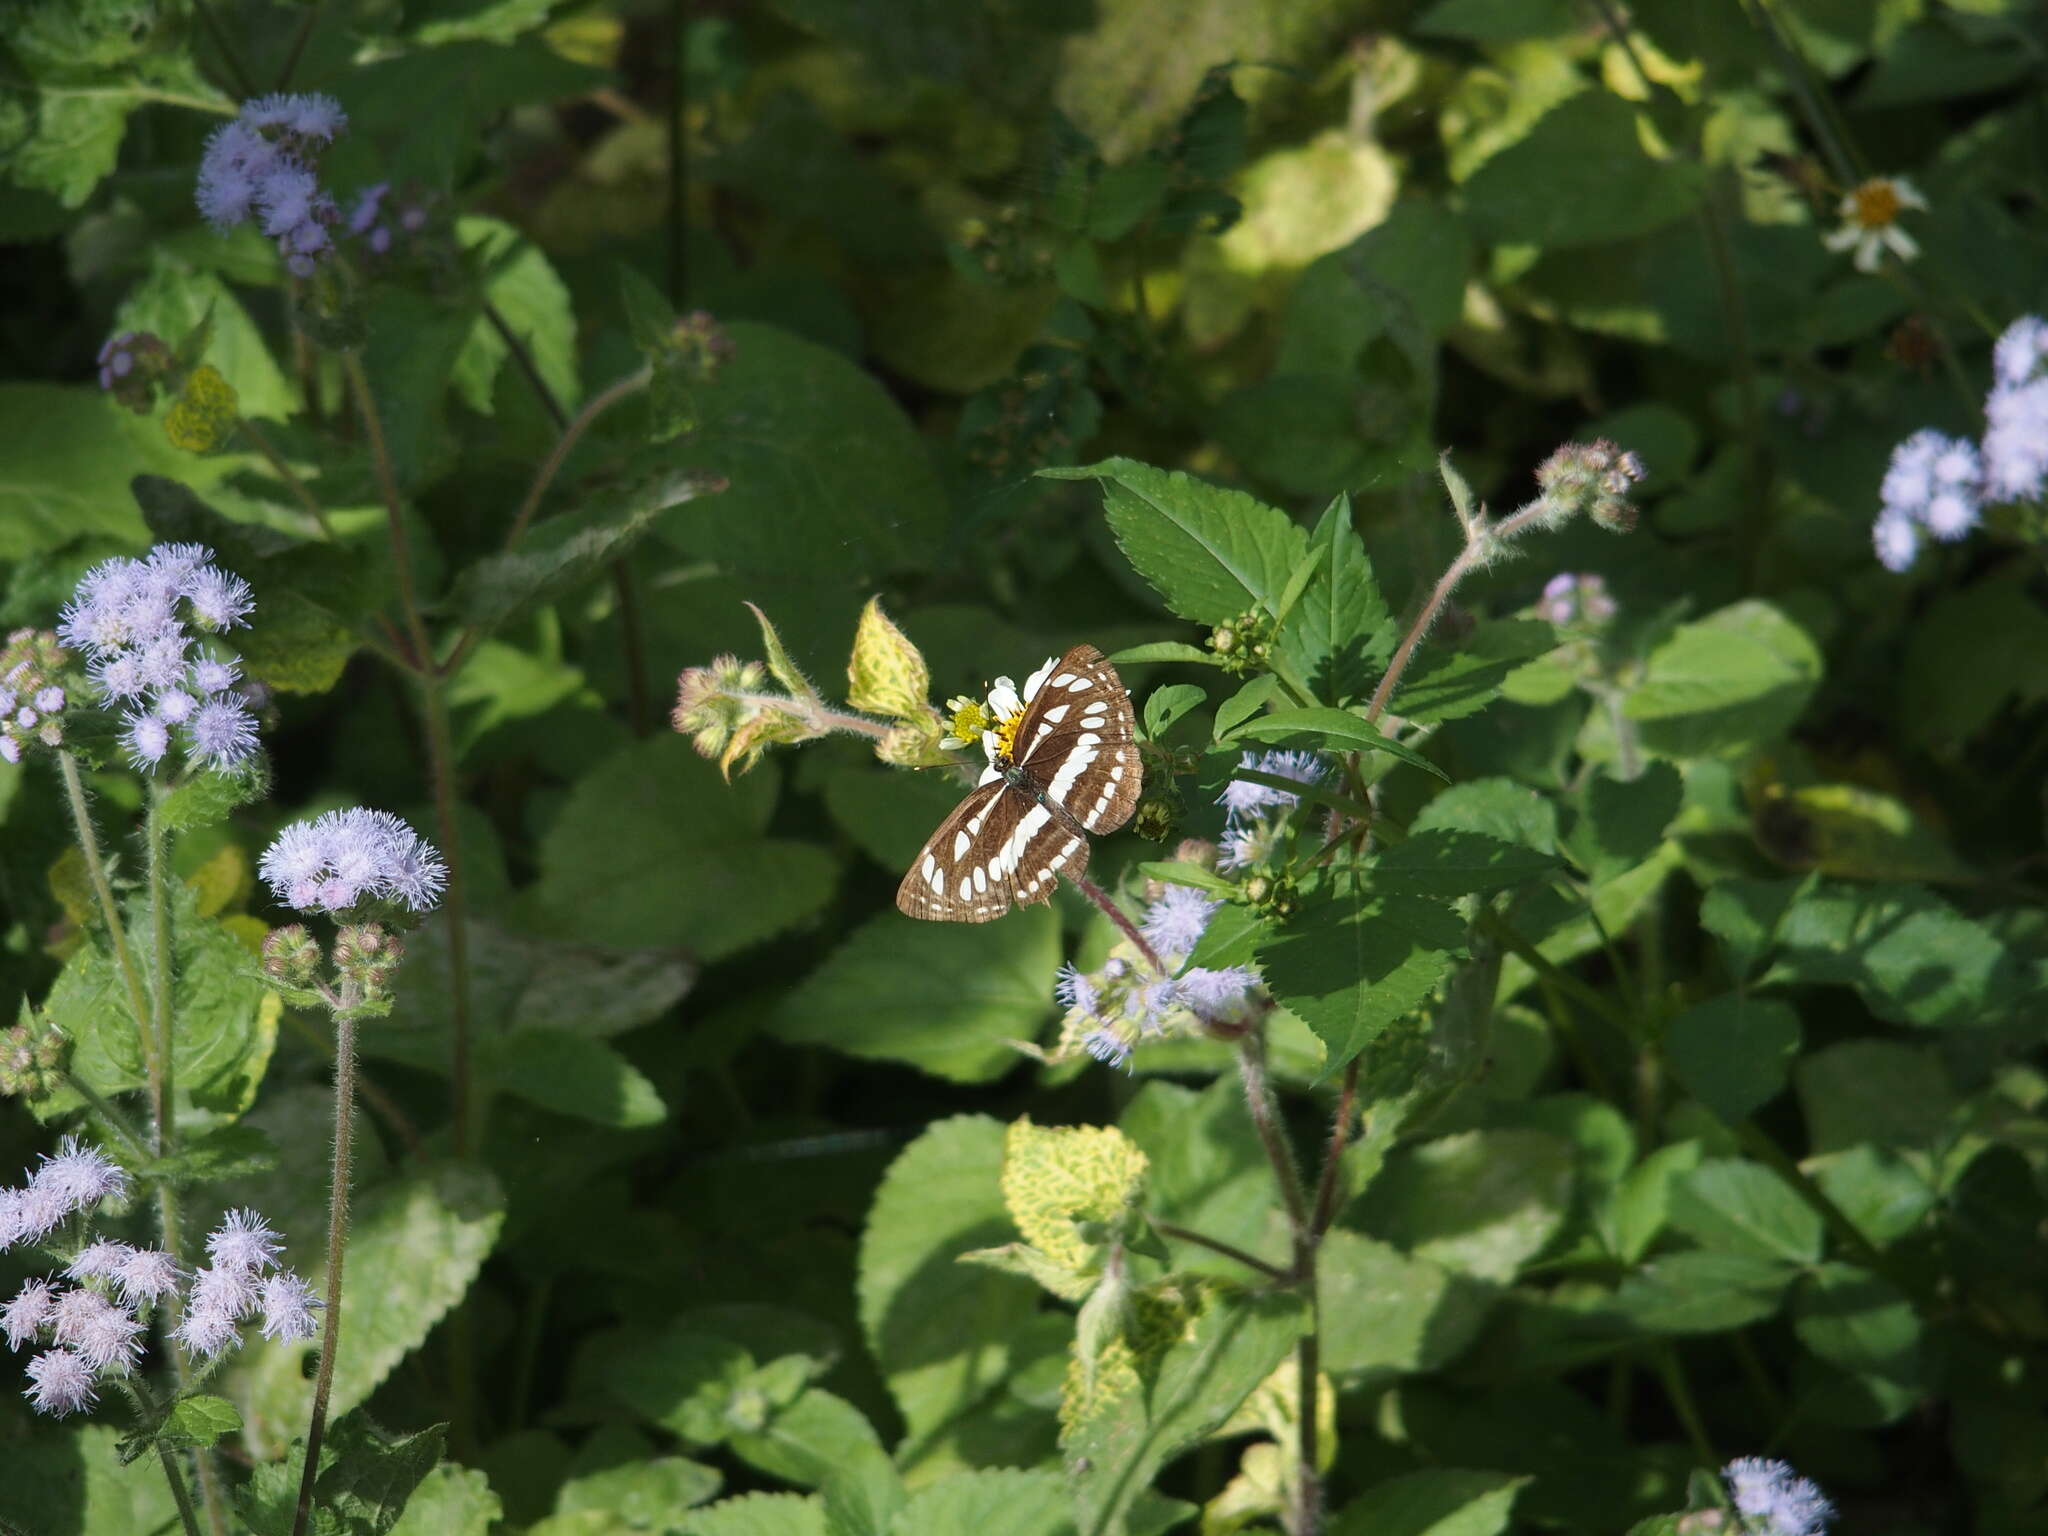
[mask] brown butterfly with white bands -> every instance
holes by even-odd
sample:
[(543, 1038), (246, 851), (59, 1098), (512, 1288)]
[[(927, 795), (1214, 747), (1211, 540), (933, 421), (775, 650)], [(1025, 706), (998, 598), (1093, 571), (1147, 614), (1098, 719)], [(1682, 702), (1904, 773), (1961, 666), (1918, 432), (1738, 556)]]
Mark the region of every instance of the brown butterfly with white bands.
[(1007, 679), (997, 679), (983, 714), (995, 722), (980, 738), (990, 761), (978, 784), (934, 832), (899, 885), (897, 907), (915, 918), (979, 923), (992, 920), (1019, 903), (1047, 902), (1060, 873), (1078, 879), (1088, 860), (1088, 837), (1113, 831), (1131, 817), (1141, 794), (1142, 776), (1130, 698), (1113, 667), (1093, 645), (1081, 644), (1033, 672), (1020, 691)]

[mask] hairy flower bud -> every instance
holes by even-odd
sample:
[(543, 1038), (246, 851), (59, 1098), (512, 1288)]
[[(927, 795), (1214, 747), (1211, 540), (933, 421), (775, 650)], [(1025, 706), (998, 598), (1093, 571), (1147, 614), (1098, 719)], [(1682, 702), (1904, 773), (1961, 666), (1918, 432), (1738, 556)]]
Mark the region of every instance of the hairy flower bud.
[(1608, 531), (1624, 533), (1634, 528), (1638, 513), (1627, 498), (1634, 484), (1643, 479), (1646, 472), (1637, 454), (1622, 450), (1610, 440), (1600, 439), (1590, 443), (1571, 443), (1559, 448), (1539, 466), (1536, 476), (1539, 487), (1561, 520), (1583, 512)]
[(266, 975), (284, 985), (303, 990), (314, 986), (321, 955), (319, 946), (305, 927), (295, 923), (271, 930), (263, 940), (261, 964)]
[(47, 1096), (61, 1085), (70, 1051), (71, 1039), (58, 1029), (38, 1023), (30, 1014), (12, 1028), (0, 1034), (0, 1095), (18, 1097), (31, 1102)]

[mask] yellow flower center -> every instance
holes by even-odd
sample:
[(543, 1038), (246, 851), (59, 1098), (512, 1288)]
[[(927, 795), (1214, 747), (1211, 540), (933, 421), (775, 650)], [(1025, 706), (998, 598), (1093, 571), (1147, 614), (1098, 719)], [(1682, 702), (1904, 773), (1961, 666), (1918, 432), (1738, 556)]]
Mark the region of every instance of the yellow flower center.
[(1873, 178), (1859, 185), (1852, 194), (1855, 222), (1864, 229), (1880, 229), (1890, 226), (1897, 218), (1903, 206), (1899, 193), (1888, 178)]
[(978, 742), (982, 732), (995, 726), (994, 718), (980, 701), (966, 698), (951, 700), (950, 734), (953, 739), (964, 744)]
[(1024, 711), (1022, 707), (1001, 720), (992, 720), (991, 727), (996, 735), (997, 754), (1004, 759), (1013, 758), (1015, 739)]

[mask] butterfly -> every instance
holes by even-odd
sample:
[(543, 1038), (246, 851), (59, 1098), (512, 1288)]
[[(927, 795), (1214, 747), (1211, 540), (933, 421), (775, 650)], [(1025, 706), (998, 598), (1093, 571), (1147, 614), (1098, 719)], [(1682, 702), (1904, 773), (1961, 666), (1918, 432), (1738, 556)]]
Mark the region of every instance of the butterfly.
[(1002, 679), (989, 695), (996, 726), (982, 736), (990, 761), (979, 782), (932, 834), (899, 886), (896, 905), (912, 918), (979, 923), (999, 917), (1015, 903), (1048, 902), (1059, 873), (1078, 879), (1088, 862), (1088, 835), (1111, 832), (1130, 818), (1141, 794), (1142, 778), (1130, 697), (1110, 663), (1095, 647), (1081, 643), (1031, 674), (1020, 693)]

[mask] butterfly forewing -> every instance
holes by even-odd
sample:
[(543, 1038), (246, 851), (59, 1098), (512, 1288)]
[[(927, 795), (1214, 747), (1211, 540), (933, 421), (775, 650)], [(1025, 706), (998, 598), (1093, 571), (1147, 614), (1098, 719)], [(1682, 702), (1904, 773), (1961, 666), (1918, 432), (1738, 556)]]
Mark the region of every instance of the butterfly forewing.
[(1081, 644), (1043, 671), (1029, 695), (1014, 739), (1015, 758), (995, 766), (996, 776), (972, 790), (930, 838), (899, 886), (898, 907), (908, 915), (925, 919), (976, 922), (991, 921), (1015, 904), (1048, 901), (1059, 874), (1079, 877), (1088, 859), (1087, 833), (1112, 831), (1131, 816), (1142, 787), (1130, 700), (1111, 666), (1093, 646)]

